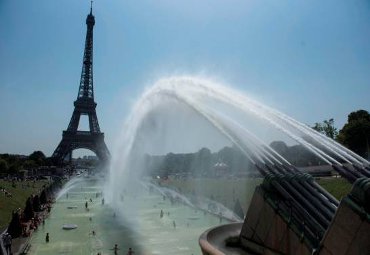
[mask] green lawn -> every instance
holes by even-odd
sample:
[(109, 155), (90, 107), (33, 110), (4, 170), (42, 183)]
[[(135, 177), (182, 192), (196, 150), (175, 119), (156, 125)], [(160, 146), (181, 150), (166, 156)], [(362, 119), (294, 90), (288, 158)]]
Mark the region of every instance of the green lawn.
[(351, 190), (352, 184), (351, 184), (346, 180), (342, 178), (321, 178), (315, 181), (319, 182), (317, 183), (320, 185), (335, 197), (339, 200), (349, 193)]
[[(252, 198), (256, 186), (262, 182), (262, 178), (251, 178), (229, 179), (210, 179), (204, 178), (202, 179), (172, 180), (170, 180), (165, 184), (161, 184), (164, 186), (169, 186), (178, 189), (181, 193), (186, 195), (199, 194), (205, 197), (212, 198), (233, 210), (235, 203), (238, 198), (245, 213), (246, 212)], [(349, 193), (352, 185), (342, 178), (322, 178), (317, 180), (318, 183), (335, 197), (339, 200), (344, 196)]]
[[(9, 223), (11, 219), (12, 211), (18, 208), (24, 209), (27, 198), (32, 194), (37, 194), (41, 189), (43, 185), (49, 182), (45, 180), (37, 181), (34, 183), (31, 181), (20, 182), (16, 182), (16, 188), (12, 187), (12, 182), (5, 181), (0, 179), (0, 188), (4, 188), (13, 195), (10, 197), (6, 197), (4, 193), (0, 191), (0, 229), (5, 228)], [(22, 186), (23, 183), (23, 188)]]

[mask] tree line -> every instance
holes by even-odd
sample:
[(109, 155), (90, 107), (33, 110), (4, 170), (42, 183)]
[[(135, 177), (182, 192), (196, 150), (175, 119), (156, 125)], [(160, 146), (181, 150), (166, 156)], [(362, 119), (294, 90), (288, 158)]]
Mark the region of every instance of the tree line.
[[(155, 176), (164, 176), (180, 174), (185, 174), (195, 176), (214, 176), (217, 164), (221, 162), (226, 164), (228, 174), (232, 175), (236, 175), (241, 172), (247, 172), (251, 173), (255, 172), (254, 166), (242, 152), (237, 147), (225, 147), (219, 151), (213, 153), (207, 148), (203, 148), (197, 152), (193, 153), (183, 153), (178, 154), (170, 153), (160, 156), (156, 156), (146, 155), (144, 168), (146, 169), (148, 174)], [(370, 114), (364, 110), (359, 110), (348, 114), (348, 122), (339, 131), (334, 125), (334, 119), (325, 120), (320, 123), (315, 123), (312, 128), (337, 141), (355, 152), (365, 158), (369, 158), (370, 117)], [(321, 165), (326, 163), (313, 154), (300, 144), (289, 146), (283, 141), (275, 141), (270, 144), (271, 147), (291, 163), (298, 167)], [(313, 140), (309, 141), (329, 155), (336, 157), (332, 153)], [(303, 138), (307, 140), (312, 139), (308, 137)]]
[(370, 115), (368, 111), (364, 110), (359, 110), (350, 113), (347, 118), (347, 122), (340, 131), (334, 126), (334, 119), (325, 120), (320, 123), (316, 123), (312, 128), (325, 135), (335, 140), (356, 153), (365, 158), (370, 159)]
[[(250, 161), (238, 149), (231, 147), (226, 147), (218, 152), (212, 153), (209, 149), (204, 148), (195, 153), (176, 154), (172, 153), (161, 156), (153, 156), (147, 155), (145, 159), (146, 169), (151, 169), (153, 174), (161, 175), (165, 174), (182, 173), (187, 172), (196, 174), (209, 174), (217, 162), (222, 162), (228, 165), (231, 174), (251, 167)], [(335, 127), (333, 118), (315, 123), (312, 128), (325, 135), (333, 139), (365, 158), (370, 158), (370, 115), (368, 111), (364, 110), (360, 110), (349, 113), (347, 122), (340, 131)], [(0, 174), (17, 174), (20, 170), (36, 168), (40, 166), (49, 166), (53, 165), (51, 159), (46, 157), (42, 151), (35, 151), (28, 156), (5, 154), (0, 154)], [(308, 152), (300, 145), (288, 146), (282, 141), (271, 142), (272, 147), (292, 163), (298, 166), (314, 165), (323, 163)]]
[(240, 170), (245, 172), (252, 167), (253, 167), (251, 163), (239, 149), (235, 147), (227, 147), (227, 146), (216, 152), (212, 153), (210, 149), (206, 148), (202, 148), (198, 152), (192, 153), (177, 153), (179, 154), (170, 153), (158, 156), (146, 155), (145, 158), (145, 165), (146, 173), (155, 176), (165, 176), (177, 174), (189, 174), (193, 176), (213, 176), (216, 163), (223, 163), (227, 165), (227, 171), (231, 174), (237, 174)]
[(49, 166), (53, 165), (51, 159), (46, 157), (42, 151), (34, 151), (34, 152), (27, 156), (20, 155), (4, 154), (0, 154), (0, 174), (18, 174), (20, 170), (27, 169), (31, 169), (36, 168), (40, 166)]

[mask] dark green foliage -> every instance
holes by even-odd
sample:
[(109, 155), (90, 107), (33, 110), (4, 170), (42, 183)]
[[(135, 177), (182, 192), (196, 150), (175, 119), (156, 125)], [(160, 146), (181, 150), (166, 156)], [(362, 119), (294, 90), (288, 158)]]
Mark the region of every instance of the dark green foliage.
[(20, 218), (20, 216), (18, 212), (13, 212), (12, 218), (7, 230), (10, 235), (14, 238), (20, 237), (22, 233), (22, 228)]
[[(288, 146), (282, 141), (275, 141), (270, 144), (270, 145), (274, 150), (295, 166), (302, 167), (314, 165), (320, 165), (325, 163), (321, 160), (311, 152), (304, 147), (305, 146), (299, 145)], [(307, 138), (303, 138), (307, 140), (309, 139)], [(309, 141), (313, 143), (315, 141)], [(321, 145), (317, 145), (315, 146), (319, 146)]]
[(230, 172), (235, 173), (241, 171), (246, 171), (250, 170), (251, 164), (251, 163), (244, 154), (240, 150), (235, 147), (224, 147), (224, 148), (220, 150), (217, 154), (217, 161), (220, 161), (227, 164), (230, 168)]
[(0, 159), (0, 173), (8, 173), (9, 167), (7, 161), (1, 158)]
[[(45, 155), (40, 151), (35, 151), (27, 157), (28, 156), (20, 155), (0, 154), (0, 173), (3, 173), (13, 175), (17, 175), (21, 169), (29, 169), (36, 168), (40, 166), (52, 165), (51, 159), (45, 157)], [(5, 161), (7, 165), (4, 164), (4, 160)]]
[(40, 166), (43, 165), (46, 159), (46, 158), (43, 152), (39, 151), (35, 151), (31, 154), (30, 154), (28, 158), (29, 160), (33, 160), (36, 164)]
[[(17, 155), (1, 154), (0, 157), (0, 173), (11, 174), (17, 174), (19, 170), (21, 170), (22, 163), (24, 159)], [(5, 164), (4, 162), (5, 160)]]
[(24, 210), (24, 217), (26, 221), (31, 220), (34, 216), (33, 201), (32, 197), (29, 197), (26, 202), (26, 206)]
[(212, 153), (208, 148), (203, 148), (195, 153), (178, 154), (170, 153), (164, 156), (154, 156), (146, 155), (146, 169), (150, 169), (150, 174), (154, 175), (165, 176), (173, 174), (189, 174), (195, 176), (214, 176), (214, 165), (219, 162), (226, 163), (229, 174), (235, 174), (239, 172), (245, 172), (251, 169), (251, 163), (243, 153), (238, 149), (234, 147), (225, 147), (216, 153)]
[(322, 133), (331, 138), (334, 139), (336, 138), (338, 134), (338, 130), (337, 129), (334, 125), (334, 119), (332, 118), (328, 120), (325, 120), (321, 123), (315, 123), (315, 124), (312, 128), (321, 133)]
[(26, 169), (32, 169), (37, 167), (38, 166), (36, 162), (33, 160), (27, 160), (23, 163), (23, 167)]
[(47, 202), (47, 198), (46, 189), (43, 189), (40, 196), (40, 203), (42, 204), (46, 204)]
[(38, 195), (35, 195), (33, 198), (33, 206), (34, 212), (38, 212), (41, 211), (41, 207), (40, 200)]
[(348, 115), (348, 121), (340, 131), (337, 140), (344, 145), (358, 154), (366, 158), (370, 158), (370, 115), (368, 111), (363, 110), (359, 110)]

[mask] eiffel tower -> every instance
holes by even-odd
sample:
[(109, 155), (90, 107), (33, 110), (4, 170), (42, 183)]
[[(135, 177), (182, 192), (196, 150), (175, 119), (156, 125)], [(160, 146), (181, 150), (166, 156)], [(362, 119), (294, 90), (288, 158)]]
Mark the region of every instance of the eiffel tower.
[[(92, 13), (92, 4), (86, 20), (87, 29), (81, 76), (77, 99), (74, 103), (74, 110), (69, 124), (67, 130), (63, 131), (62, 139), (61, 141), (55, 150), (52, 156), (55, 162), (59, 164), (63, 162), (67, 157), (71, 158), (73, 150), (81, 148), (88, 149), (94, 152), (101, 161), (108, 161), (110, 157), (110, 154), (104, 140), (104, 134), (100, 130), (97, 117), (96, 110), (97, 105), (94, 100), (93, 79), (93, 27), (95, 23), (95, 19)], [(79, 131), (78, 128), (81, 115), (88, 115), (89, 125), (90, 131)]]

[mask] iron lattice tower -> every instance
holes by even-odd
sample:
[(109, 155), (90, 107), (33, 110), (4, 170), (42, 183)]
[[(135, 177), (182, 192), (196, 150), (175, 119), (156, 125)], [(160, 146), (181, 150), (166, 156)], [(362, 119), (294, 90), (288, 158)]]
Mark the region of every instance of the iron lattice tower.
[[(96, 110), (97, 105), (94, 100), (93, 77), (93, 28), (95, 24), (95, 19), (92, 13), (92, 6), (86, 20), (87, 28), (83, 61), (80, 83), (77, 98), (74, 102), (74, 110), (70, 121), (67, 130), (63, 131), (62, 139), (51, 157), (57, 162), (61, 164), (67, 156), (71, 156), (72, 151), (75, 149), (84, 148), (93, 151), (101, 161), (106, 161), (110, 158), (110, 154), (104, 140), (104, 134), (100, 130)], [(89, 131), (79, 131), (78, 129), (81, 115), (88, 115), (89, 125)]]

